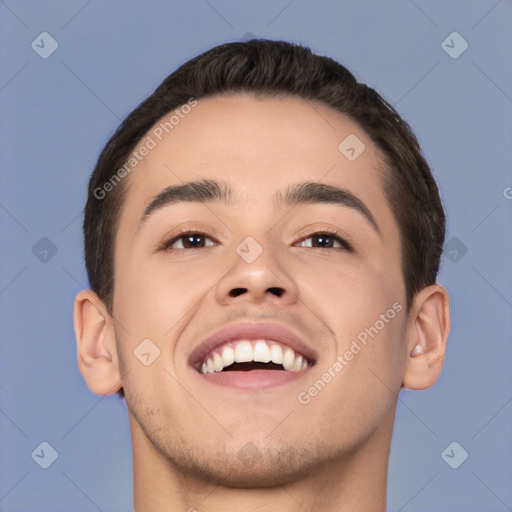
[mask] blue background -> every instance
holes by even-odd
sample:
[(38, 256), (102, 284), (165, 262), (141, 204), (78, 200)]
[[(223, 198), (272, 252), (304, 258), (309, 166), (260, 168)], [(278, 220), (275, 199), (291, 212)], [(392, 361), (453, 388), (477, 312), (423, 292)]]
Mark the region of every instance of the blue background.
[[(512, 325), (512, 248), (510, 224), (512, 205), (512, 76), (512, 3), (505, 1), (300, 1), (201, 1), (181, 2), (21, 1), (0, 2), (0, 167), (0, 215), (2, 258), (0, 281), (0, 510), (5, 511), (130, 511), (132, 507), (131, 447), (124, 402), (116, 396), (100, 398), (88, 391), (77, 369), (72, 317), (73, 296), (88, 285), (83, 260), (81, 225), (87, 182), (100, 150), (121, 120), (181, 63), (215, 45), (256, 36), (300, 42), (345, 64), (360, 78), (379, 90), (414, 128), (440, 186), (448, 217), (447, 247), (439, 280), (452, 296), (452, 327), (444, 372), (434, 388), (421, 392), (404, 391), (401, 395), (390, 459), (388, 507), (390, 511), (506, 511), (512, 507)], [(46, 30), (60, 45), (48, 59), (42, 59), (30, 45)], [(59, 453), (55, 462), (45, 471), (30, 455), (45, 440)], [(467, 50), (454, 60), (440, 44), (455, 30), (470, 44)], [(440, 455), (454, 440), (469, 454), (467, 460), (455, 470)], [(455, 460), (463, 453), (459, 447), (453, 452)]]

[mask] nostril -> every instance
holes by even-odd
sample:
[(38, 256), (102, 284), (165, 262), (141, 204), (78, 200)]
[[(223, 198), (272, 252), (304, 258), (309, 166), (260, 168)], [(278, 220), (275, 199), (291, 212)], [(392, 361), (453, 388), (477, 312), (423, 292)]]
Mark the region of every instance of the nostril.
[(273, 287), (268, 289), (269, 291), (278, 297), (279, 297), (283, 294), (284, 290), (281, 288), (277, 287)]
[[(231, 297), (237, 297), (249, 291), (245, 288), (233, 288), (229, 293), (230, 298)], [(284, 293), (284, 289), (279, 287), (272, 287), (267, 289), (269, 292), (278, 297), (279, 297)]]
[(231, 298), (232, 297), (236, 297), (248, 291), (244, 288), (234, 288), (236, 289), (232, 289), (229, 294)]

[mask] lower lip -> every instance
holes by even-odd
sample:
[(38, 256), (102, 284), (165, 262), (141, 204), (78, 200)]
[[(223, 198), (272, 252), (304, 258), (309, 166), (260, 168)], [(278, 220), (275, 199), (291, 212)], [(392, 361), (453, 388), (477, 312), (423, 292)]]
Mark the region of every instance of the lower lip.
[(308, 369), (298, 371), (272, 370), (227, 371), (203, 374), (199, 374), (210, 383), (222, 386), (246, 390), (258, 390), (271, 388), (295, 381), (301, 378), (307, 373)]

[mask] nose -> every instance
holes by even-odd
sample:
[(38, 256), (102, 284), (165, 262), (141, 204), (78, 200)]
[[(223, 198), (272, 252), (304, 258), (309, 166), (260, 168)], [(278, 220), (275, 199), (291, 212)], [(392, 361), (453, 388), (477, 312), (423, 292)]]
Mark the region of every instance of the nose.
[[(283, 262), (279, 260), (276, 249), (269, 246), (264, 248), (258, 244), (261, 249), (261, 254), (254, 259), (245, 257), (242, 251), (236, 252), (233, 257), (228, 270), (217, 284), (215, 293), (217, 302), (224, 305), (236, 302), (246, 302), (256, 304), (261, 304), (267, 302), (273, 302), (282, 305), (294, 304), (298, 299), (298, 288), (297, 283), (292, 275), (284, 269)], [(254, 250), (254, 242), (251, 250)]]

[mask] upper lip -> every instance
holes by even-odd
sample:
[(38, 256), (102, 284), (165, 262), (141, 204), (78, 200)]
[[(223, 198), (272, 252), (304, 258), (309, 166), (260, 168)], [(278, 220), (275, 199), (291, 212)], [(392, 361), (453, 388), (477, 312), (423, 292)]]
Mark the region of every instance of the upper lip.
[(291, 348), (297, 353), (303, 355), (313, 365), (317, 359), (317, 353), (311, 348), (298, 336), (284, 326), (276, 323), (245, 322), (229, 325), (224, 327), (198, 344), (192, 352), (189, 358), (189, 363), (198, 370), (204, 359), (212, 350), (226, 342), (240, 340), (256, 340), (261, 339), (279, 342)]

